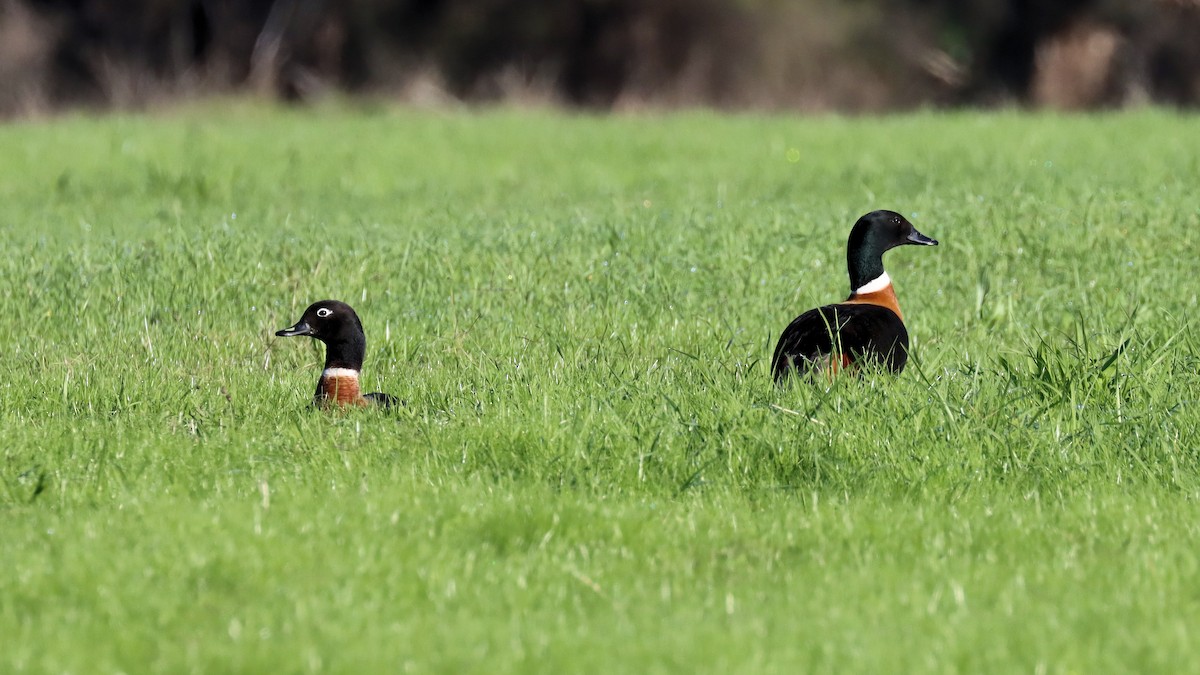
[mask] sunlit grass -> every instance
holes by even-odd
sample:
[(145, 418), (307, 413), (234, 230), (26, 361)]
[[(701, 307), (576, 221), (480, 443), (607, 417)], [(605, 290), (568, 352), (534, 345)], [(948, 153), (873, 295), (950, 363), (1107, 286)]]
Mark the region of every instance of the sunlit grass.
[[(915, 671), (1180, 672), (1196, 661), (1189, 629), (1200, 617), (1195, 595), (1200, 351), (1192, 326), (1200, 289), (1187, 265), (1200, 246), (1200, 164), (1188, 145), (1195, 120), (1156, 111), (1093, 117), (963, 114), (850, 120), (679, 115), (599, 119), (538, 112), (440, 113), (214, 107), (157, 118), (66, 119), (0, 128), (0, 347), (9, 355), (1, 395), (0, 542), (0, 669), (19, 672), (510, 671), (856, 672)], [(878, 207), (899, 210), (942, 246), (898, 249), (886, 258), (916, 346), (905, 374), (775, 388), (767, 363), (781, 328), (804, 308), (845, 297), (844, 239), (855, 217)], [(368, 330), (365, 386), (406, 400), (403, 410), (322, 414), (307, 406), (323, 356), (317, 344), (273, 337), (312, 301), (330, 297), (353, 304)]]

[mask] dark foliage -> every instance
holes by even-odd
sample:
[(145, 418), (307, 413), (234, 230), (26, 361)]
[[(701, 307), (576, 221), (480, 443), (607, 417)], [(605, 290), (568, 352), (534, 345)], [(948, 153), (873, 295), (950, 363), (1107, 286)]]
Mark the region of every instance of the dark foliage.
[(1147, 98), (1179, 105), (1195, 105), (1200, 98), (1200, 3), (1189, 0), (862, 0), (858, 2), (745, 0), (0, 0), (0, 112), (80, 104), (132, 106), (179, 95), (248, 88), (299, 101), (328, 90), (400, 92), (423, 77), (446, 96), (475, 102), (532, 94), (571, 105), (601, 108), (632, 104), (853, 108), (914, 105), (924, 102), (971, 104), (1006, 102), (1077, 106), (1115, 105)]

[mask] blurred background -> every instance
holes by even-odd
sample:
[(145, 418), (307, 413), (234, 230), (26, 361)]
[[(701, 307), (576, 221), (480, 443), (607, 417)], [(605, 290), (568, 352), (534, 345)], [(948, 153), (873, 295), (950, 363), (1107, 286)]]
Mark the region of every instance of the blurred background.
[(332, 94), (371, 97), (421, 104), (512, 102), (568, 106), (601, 111), (673, 106), (816, 111), (880, 111), (926, 106), (1020, 106), (1090, 109), (1148, 103), (1193, 107), (1200, 101), (1200, 0), (558, 0), (0, 0), (0, 117), (34, 115), (77, 107), (134, 109), (205, 96), (250, 93), (304, 104)]

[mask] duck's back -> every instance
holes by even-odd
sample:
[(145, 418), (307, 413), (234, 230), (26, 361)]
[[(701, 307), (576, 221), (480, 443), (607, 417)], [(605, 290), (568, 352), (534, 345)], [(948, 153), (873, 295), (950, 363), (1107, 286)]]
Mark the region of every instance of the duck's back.
[(404, 402), (396, 397), (386, 393), (378, 392), (363, 394), (363, 398), (370, 404), (380, 406), (388, 409), (404, 405)]
[(902, 371), (906, 363), (909, 343), (907, 331), (900, 317), (887, 307), (871, 304), (851, 304), (841, 303), (812, 309), (797, 317), (784, 331), (776, 347), (772, 361), (773, 378), (780, 380), (789, 374), (793, 367), (802, 374), (815, 370), (830, 369), (834, 371), (865, 361), (877, 362), (895, 373)]

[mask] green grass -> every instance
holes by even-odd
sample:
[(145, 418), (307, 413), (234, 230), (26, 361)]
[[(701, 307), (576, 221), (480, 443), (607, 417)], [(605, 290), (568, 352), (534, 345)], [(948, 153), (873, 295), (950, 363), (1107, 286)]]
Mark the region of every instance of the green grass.
[[(306, 113), (224, 103), (155, 117), (70, 118), (0, 127), (0, 348), (7, 357), (0, 386), (0, 672), (1195, 672), (1200, 520), (1200, 340), (1197, 336), (1200, 160), (1194, 150), (1195, 118), (1155, 110), (1085, 117), (992, 113), (845, 119), (687, 114), (598, 118), (533, 111), (429, 112), (329, 107)], [(854, 218), (876, 207), (900, 210), (941, 247), (899, 249), (886, 257), (915, 345), (907, 372), (777, 389), (767, 361), (780, 331), (800, 310), (845, 296), (844, 241)], [(313, 300), (346, 299), (362, 314), (369, 340), (365, 385), (407, 400), (400, 412), (321, 413), (307, 406), (323, 354), (315, 342), (273, 337)]]

